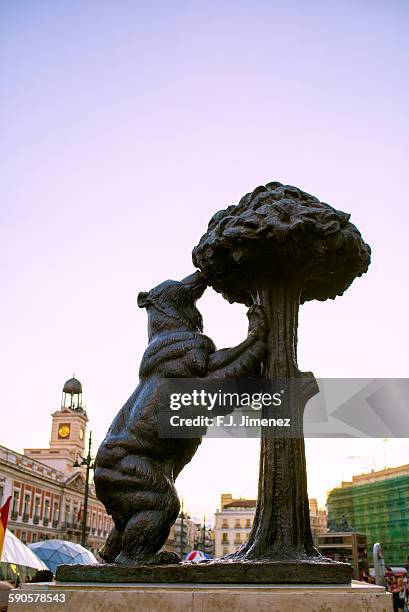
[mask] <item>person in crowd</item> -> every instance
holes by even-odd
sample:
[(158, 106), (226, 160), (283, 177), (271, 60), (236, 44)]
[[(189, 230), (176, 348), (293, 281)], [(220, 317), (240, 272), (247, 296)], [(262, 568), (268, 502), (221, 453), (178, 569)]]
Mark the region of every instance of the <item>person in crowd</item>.
[(390, 578), (389, 586), (388, 590), (392, 593), (393, 600), (392, 598), (393, 606), (393, 612), (399, 612), (399, 593), (397, 583), (397, 579), (395, 575), (392, 575)]
[(398, 577), (396, 585), (396, 589), (398, 593), (398, 609), (399, 611), (403, 611), (405, 607), (406, 603), (406, 588), (402, 577)]

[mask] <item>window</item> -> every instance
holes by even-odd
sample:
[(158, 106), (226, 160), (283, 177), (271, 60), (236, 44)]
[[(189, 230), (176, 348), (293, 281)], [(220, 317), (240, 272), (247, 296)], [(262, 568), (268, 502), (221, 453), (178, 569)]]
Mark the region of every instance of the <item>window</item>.
[(228, 538), (228, 534), (226, 533), (222, 533), (222, 543), (227, 543), (229, 542)]
[(34, 502), (34, 519), (39, 518), (40, 512), (40, 497), (36, 496)]
[(58, 522), (59, 518), (59, 507), (57, 502), (56, 501), (54, 505), (53, 516), (53, 522), (56, 523)]
[(222, 526), (223, 529), (228, 529), (229, 525), (228, 526), (228, 521), (227, 519), (223, 519)]
[(49, 519), (50, 509), (50, 500), (46, 499), (45, 501), (44, 508), (44, 520), (43, 518), (44, 523), (48, 523)]
[(12, 515), (16, 516), (18, 512), (19, 495), (19, 491), (15, 490), (13, 493), (13, 494)]
[(73, 505), (72, 520), (73, 525), (79, 521), (80, 513), (79, 508), (79, 504), (76, 500)]
[(23, 521), (27, 522), (29, 517), (30, 504), (31, 498), (29, 494), (26, 494), (24, 498), (23, 518)]
[(38, 534), (34, 533), (32, 535), (32, 541), (34, 544), (37, 540), (37, 535)]
[(240, 519), (236, 519), (235, 523), (235, 527), (236, 529), (240, 529), (241, 528), (241, 524)]
[(246, 519), (246, 528), (251, 528), (251, 521), (250, 519)]

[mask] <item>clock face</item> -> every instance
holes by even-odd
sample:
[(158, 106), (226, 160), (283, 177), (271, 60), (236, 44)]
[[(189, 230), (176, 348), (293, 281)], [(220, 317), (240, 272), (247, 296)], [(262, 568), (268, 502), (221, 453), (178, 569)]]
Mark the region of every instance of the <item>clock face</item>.
[(58, 433), (58, 437), (61, 438), (68, 438), (70, 434), (70, 425), (68, 424), (62, 424), (59, 426)]
[(80, 440), (83, 440), (84, 436), (84, 430), (81, 428), (80, 427), (79, 434)]

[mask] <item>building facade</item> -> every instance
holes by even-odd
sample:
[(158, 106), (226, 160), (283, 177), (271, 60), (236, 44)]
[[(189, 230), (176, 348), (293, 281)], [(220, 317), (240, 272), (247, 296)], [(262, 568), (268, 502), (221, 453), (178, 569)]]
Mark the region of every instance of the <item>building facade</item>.
[(186, 513), (182, 512), (172, 526), (168, 537), (166, 543), (162, 549), (163, 550), (171, 551), (177, 553), (182, 558), (188, 553), (194, 550), (198, 550), (202, 551), (210, 558), (214, 558), (214, 530), (206, 526), (196, 522)]
[(367, 544), (367, 539), (365, 534), (350, 531), (348, 532), (328, 532), (318, 536), (318, 548), (322, 555), (336, 561), (350, 563), (353, 570), (353, 578), (357, 580), (362, 580), (364, 574), (368, 575), (369, 569), (368, 565)]
[(199, 523), (195, 523), (195, 536), (194, 549), (199, 550), (205, 553), (208, 558), (213, 558), (215, 554), (214, 545), (214, 529), (207, 527), (205, 521), (203, 524)]
[[(215, 514), (214, 541), (215, 557), (217, 558), (237, 551), (247, 540), (253, 524), (256, 507), (256, 499), (233, 499), (232, 494), (224, 492), (221, 496), (220, 507)], [(317, 499), (310, 499), (310, 518), (314, 541), (316, 545), (320, 534), (325, 533), (327, 529), (326, 511), (318, 507)]]
[[(85, 452), (86, 425), (88, 420), (86, 413), (81, 404), (82, 392), (81, 383), (74, 378), (64, 384), (62, 403), (60, 409), (52, 415), (52, 422), (50, 446), (46, 449), (25, 449), (23, 455), (0, 445), (0, 505), (10, 496), (12, 497), (8, 528), (26, 544), (46, 539), (62, 539), (80, 543), (84, 504), (85, 472), (83, 467), (75, 467), (75, 462), (80, 463)], [(112, 527), (112, 522), (103, 505), (96, 497), (94, 488), (91, 483), (89, 490), (87, 518), (87, 546), (95, 555), (104, 542)]]
[(342, 482), (341, 486), (334, 489), (328, 495), (327, 504), (329, 526), (346, 522), (357, 531), (366, 534), (368, 542), (368, 550), (372, 551), (373, 545), (377, 542), (381, 543), (386, 565), (398, 566), (407, 563), (409, 551), (409, 464), (397, 467), (384, 469), (354, 476), (350, 482)]
[(187, 553), (195, 549), (196, 525), (194, 521), (184, 512), (183, 519), (180, 514), (179, 516), (171, 527), (166, 543), (162, 549), (165, 550), (177, 553), (182, 558)]
[(246, 499), (233, 499), (232, 494), (228, 493), (221, 493), (220, 509), (215, 512), (215, 529), (214, 527), (215, 555), (216, 558), (235, 552), (247, 539), (253, 523), (256, 506), (256, 500)]
[(317, 548), (319, 540), (319, 536), (326, 533), (327, 529), (327, 513), (325, 508), (319, 508), (317, 499), (311, 498), (309, 501), (309, 506), (310, 520), (311, 530), (313, 538), (314, 544)]

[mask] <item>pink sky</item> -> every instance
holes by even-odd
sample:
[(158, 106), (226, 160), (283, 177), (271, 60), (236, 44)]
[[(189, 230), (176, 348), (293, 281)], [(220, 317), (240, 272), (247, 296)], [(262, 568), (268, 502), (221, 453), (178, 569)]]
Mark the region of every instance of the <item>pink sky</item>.
[[(367, 275), (357, 280), (345, 296), (332, 302), (309, 303), (300, 310), (299, 367), (313, 371), (317, 377), (408, 376), (407, 189), (404, 180), (408, 165), (408, 4), (400, 1), (292, 2), (173, 2), (90, 1), (30, 2), (5, 0), (0, 6), (1, 243), (2, 251), (1, 356), (2, 422), (0, 443), (17, 450), (49, 444), (50, 413), (58, 408), (62, 384), (74, 371), (84, 385), (84, 396), (96, 443), (101, 441), (113, 417), (136, 385), (139, 362), (147, 343), (145, 313), (136, 307), (136, 295), (167, 278), (179, 278), (191, 272), (191, 252), (214, 212), (231, 204), (257, 185), (274, 180), (293, 184), (348, 212), (373, 249), (373, 263)], [(179, 488), (191, 513), (211, 515), (222, 490), (245, 496), (256, 495), (258, 449), (255, 441), (219, 443), (207, 440), (180, 478)], [(384, 446), (381, 441), (313, 441), (307, 441), (310, 493), (324, 502), (327, 489), (355, 472), (384, 464)], [(245, 307), (228, 304), (210, 290), (200, 302), (207, 332), (219, 347), (236, 344), (246, 335)], [(409, 463), (407, 441), (388, 443), (389, 464)]]

